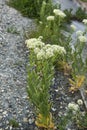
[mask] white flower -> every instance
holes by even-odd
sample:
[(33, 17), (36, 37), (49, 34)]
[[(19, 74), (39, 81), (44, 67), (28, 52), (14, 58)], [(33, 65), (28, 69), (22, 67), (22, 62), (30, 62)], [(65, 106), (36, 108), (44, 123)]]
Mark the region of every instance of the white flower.
[(44, 43), (40, 40), (44, 37), (41, 36), (40, 37), (36, 39), (37, 38), (32, 38), (28, 40), (25, 41), (26, 44), (29, 49), (33, 49), (34, 54), (35, 53), (38, 60), (47, 59), (51, 58), (57, 54), (62, 55), (62, 54), (66, 54), (66, 52), (64, 48), (65, 47), (62, 47), (58, 45), (52, 45), (48, 44), (44, 45), (46, 44)]
[(77, 36), (79, 36), (83, 35), (83, 32), (80, 30), (79, 29), (76, 33)]
[(87, 19), (83, 19), (83, 21), (82, 22), (87, 25)]
[(48, 48), (47, 50), (46, 48), (46, 54), (45, 55), (46, 59), (48, 59), (54, 56), (54, 54), (52, 48)]
[(50, 44), (46, 44), (43, 48), (44, 52), (45, 51), (49, 48), (51, 48), (51, 45)]
[(87, 38), (84, 36), (79, 36), (78, 38), (80, 42), (86, 42), (87, 40)]
[(42, 25), (44, 23), (42, 21), (38, 21), (40, 22), (38, 23)]
[(54, 16), (48, 16), (47, 19), (47, 21), (54, 21)]
[(34, 38), (32, 38), (30, 39), (25, 41), (25, 43), (29, 49), (33, 49), (37, 47), (41, 48), (46, 44), (42, 42), (41, 39), (42, 38), (41, 35), (38, 39)]
[(46, 25), (46, 28), (48, 28), (48, 25)]
[(82, 116), (85, 116), (86, 112), (84, 110), (82, 113), (81, 111)]
[(39, 38), (37, 40), (37, 46), (41, 48), (46, 45), (45, 44), (45, 43), (41, 41), (43, 38), (43, 36), (39, 36)]
[(62, 54), (66, 54), (66, 51), (64, 47), (60, 47), (59, 51), (61, 55)]
[(78, 105), (83, 105), (83, 101), (80, 99), (77, 100)]
[(74, 112), (79, 110), (79, 108), (78, 104), (76, 104), (73, 102), (68, 104), (68, 109), (74, 111)]
[(43, 1), (43, 5), (46, 5), (46, 3), (47, 2)]
[(62, 18), (64, 18), (66, 15), (64, 12), (59, 9), (54, 9), (53, 12), (54, 14), (60, 16)]
[(34, 53), (36, 54), (41, 50), (37, 47), (35, 48), (34, 49)]
[(39, 44), (39, 47), (43, 48), (41, 47), (45, 46), (45, 43), (43, 42), (39, 42), (38, 46)]
[(71, 27), (71, 28), (74, 32), (76, 30), (76, 26), (72, 24)]
[(45, 53), (43, 49), (41, 49), (37, 54), (37, 59), (40, 60), (44, 59), (45, 55)]
[(48, 48), (52, 46), (50, 44), (46, 44), (45, 47)]
[(39, 36), (39, 38), (37, 39), (42, 40), (43, 38), (43, 36)]
[(54, 45), (50, 46), (52, 47), (54, 53), (62, 54), (66, 54), (66, 52), (65, 48), (58, 45)]
[(25, 43), (27, 47), (31, 49), (31, 48), (35, 48), (37, 45), (37, 39), (35, 38), (31, 38), (33, 39), (26, 40)]

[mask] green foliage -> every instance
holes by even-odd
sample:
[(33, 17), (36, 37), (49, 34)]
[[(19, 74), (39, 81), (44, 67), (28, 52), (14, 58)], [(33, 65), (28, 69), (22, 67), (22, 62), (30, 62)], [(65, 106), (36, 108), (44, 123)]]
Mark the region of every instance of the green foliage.
[(72, 114), (70, 110), (67, 114), (61, 117), (59, 117), (58, 128), (60, 130), (65, 130), (66, 127), (71, 120), (72, 118)]
[[(69, 40), (68, 44), (69, 43), (66, 49), (67, 49), (67, 53), (66, 57), (67, 61), (72, 67), (72, 73), (73, 79), (75, 79), (77, 75), (85, 75), (87, 71), (87, 59), (83, 58), (83, 51), (85, 46), (85, 42), (80, 42), (79, 37), (78, 39), (78, 35), (77, 38), (76, 43), (73, 44), (73, 48), (71, 47), (70, 42)], [(69, 39), (71, 39), (72, 41), (72, 39), (69, 35)]]
[(66, 23), (71, 23), (71, 20), (75, 20), (82, 21), (82, 20), (87, 18), (87, 14), (84, 8), (83, 10), (80, 6), (75, 13), (75, 14), (72, 13), (72, 9), (69, 10), (65, 9), (64, 11), (66, 15), (65, 20)]
[(8, 33), (16, 34), (20, 34), (20, 32), (16, 30), (18, 29), (12, 26), (10, 27), (8, 27), (7, 30)]
[(19, 124), (15, 119), (11, 119), (9, 122), (9, 126), (10, 125), (15, 128), (20, 126), (19, 125)]
[(29, 65), (27, 69), (28, 71), (28, 76), (27, 81), (28, 85), (27, 86), (27, 90), (29, 98), (34, 105), (35, 107), (35, 111), (37, 118), (38, 121), (39, 118), (39, 122), (37, 121), (37, 124), (44, 127), (44, 124), (46, 127), (44, 128), (48, 128), (48, 125), (51, 128), (55, 127), (54, 126), (52, 122), (52, 117), (50, 112), (51, 106), (50, 96), (49, 93), (50, 87), (52, 83), (52, 80), (54, 76), (54, 64), (53, 64), (56, 59), (60, 60), (60, 57), (66, 53), (65, 49), (64, 48), (60, 46), (47, 44), (47, 45), (41, 41), (41, 37), (37, 38), (39, 39), (33, 38), (32, 38), (28, 40), (25, 42), (27, 46), (30, 50), (29, 60), (30, 66)]
[[(46, 20), (48, 19), (46, 18), (50, 16), (46, 16), (44, 17), (44, 14), (45, 16), (44, 12), (45, 9), (44, 8), (41, 14), (43, 17), (41, 18), (42, 20), (39, 24), (38, 31), (34, 33), (33, 34), (34, 37), (43, 36), (43, 41), (46, 43), (52, 44), (56, 44), (59, 45), (64, 46), (65, 50), (66, 48), (67, 55), (65, 57), (65, 61), (69, 64), (72, 69), (72, 76), (74, 81), (78, 74), (79, 75), (84, 75), (86, 74), (87, 66), (86, 68), (87, 64), (87, 60), (85, 60), (84, 61), (82, 56), (85, 44), (86, 43), (81, 43), (78, 38), (78, 36), (76, 42), (77, 43), (73, 44), (73, 48), (72, 49), (71, 43), (73, 39), (72, 38), (72, 33), (73, 33), (72, 31), (67, 35), (65, 31), (63, 29), (64, 26), (61, 26), (65, 23), (63, 23), (67, 18), (65, 17), (64, 19), (57, 15), (57, 16), (53, 14), (51, 15), (54, 16), (54, 20)], [(68, 14), (70, 18), (70, 15), (72, 11), (71, 9), (70, 12), (67, 12), (67, 10), (65, 10), (66, 14), (68, 13)], [(82, 35), (85, 35), (85, 33), (84, 31)], [(42, 19), (44, 18), (44, 20)], [(57, 64), (57, 61), (56, 62)]]
[(73, 18), (72, 9), (69, 10), (65, 9), (64, 12), (66, 15), (65, 20), (64, 18), (65, 22), (70, 23), (71, 23), (71, 21)]
[[(40, 11), (42, 6), (43, 0), (10, 0), (10, 2), (8, 4), (13, 7), (20, 11), (23, 15), (31, 18), (39, 18), (40, 16)], [(51, 3), (51, 0), (44, 0), (44, 2), (49, 3)]]
[(87, 129), (87, 112), (85, 113), (83, 113), (85, 114), (78, 117), (79, 119), (77, 122), (79, 128), (82, 129)]
[(60, 8), (60, 5), (59, 4), (53, 5), (52, 0), (49, 0), (46, 4), (43, 0), (42, 5), (40, 12), (40, 19), (39, 20), (43, 22), (45, 22), (47, 17), (48, 16), (53, 15), (53, 10), (57, 8)]
[[(24, 14), (28, 13), (26, 11), (28, 6), (25, 5), (27, 5), (28, 1), (29, 0), (11, 0), (8, 2), (8, 6), (9, 5), (24, 13)], [(19, 5), (20, 5), (20, 6), (19, 7)], [(25, 8), (26, 7), (26, 10)]]
[[(51, 102), (49, 101), (50, 97), (49, 92), (50, 87), (52, 78), (53, 78), (54, 73), (52, 67), (52, 63), (51, 65), (50, 60), (44, 60), (46, 61), (41, 60), (41, 61), (36, 60), (35, 56), (30, 52), (30, 66), (28, 68), (28, 73), (27, 84), (28, 82), (27, 92), (30, 100), (33, 104), (35, 109), (36, 117), (37, 117), (36, 122), (37, 122), (36, 125), (40, 127), (52, 127), (49, 125), (53, 124), (51, 122), (52, 118), (53, 117), (50, 117)], [(51, 118), (51, 120), (49, 119)]]
[[(41, 21), (39, 21), (38, 26), (38, 30), (37, 31), (31, 32), (30, 37), (39, 37), (40, 35), (43, 36), (43, 41), (46, 43), (59, 45), (63, 46), (64, 44), (64, 40), (65, 36), (63, 34), (64, 27), (63, 24), (65, 20), (63, 20), (65, 19), (60, 17), (62, 16), (57, 16), (53, 13), (53, 9), (51, 12), (50, 11), (48, 16), (46, 12), (45, 13), (46, 9), (45, 8), (42, 14), (41, 12), (41, 17), (40, 15)], [(54, 18), (54, 20), (48, 20), (46, 19), (50, 16), (53, 16)]]
[(28, 69), (28, 84), (27, 91), (31, 101), (35, 106), (37, 113), (39, 113), (44, 116), (47, 117), (48, 117), (50, 110), (51, 104), (49, 102), (49, 89), (51, 84), (51, 80), (53, 76), (54, 73), (52, 69), (52, 63), (51, 65), (50, 61), (40, 61), (36, 60), (35, 55), (34, 56), (31, 52), (30, 57), (30, 65)]
[[(83, 60), (83, 58), (82, 58), (82, 52), (84, 47), (84, 44), (83, 45), (80, 43), (80, 44), (79, 43), (75, 45), (75, 50), (74, 53), (72, 54), (72, 60), (73, 62), (72, 62), (72, 68), (73, 68), (73, 77), (74, 75), (84, 75), (86, 72), (87, 67), (86, 67), (87, 65), (86, 65), (86, 61)], [(82, 47), (83, 46), (83, 47)]]
[(81, 9), (81, 8), (80, 6), (76, 12), (75, 16), (73, 17), (77, 20), (82, 21), (83, 19), (87, 19), (87, 14), (85, 10)]
[(76, 113), (74, 110), (75, 114), (70, 110), (68, 111), (67, 111), (66, 115), (63, 116), (59, 118), (58, 127), (59, 130), (65, 130), (66, 126), (70, 123), (73, 124), (75, 124), (77, 128), (81, 130), (86, 129), (87, 129), (87, 113), (85, 112), (81, 112), (81, 110), (78, 110)]
[(68, 10), (67, 9), (65, 10), (64, 11), (66, 15), (65, 21), (68, 23), (72, 22), (71, 21), (71, 20), (75, 20), (82, 21), (83, 19), (87, 19), (87, 14), (84, 8), (83, 10), (81, 7), (79, 7), (74, 15), (73, 13), (72, 15), (72, 9)]

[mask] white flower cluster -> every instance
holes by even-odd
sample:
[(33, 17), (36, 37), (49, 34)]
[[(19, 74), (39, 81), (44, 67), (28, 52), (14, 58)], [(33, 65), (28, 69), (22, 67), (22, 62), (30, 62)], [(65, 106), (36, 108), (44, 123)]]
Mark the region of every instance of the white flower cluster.
[(76, 26), (72, 24), (71, 27), (71, 28), (74, 32), (76, 30)]
[(80, 106), (84, 105), (83, 104), (83, 102), (80, 98), (79, 100), (78, 98), (77, 103), (72, 102), (68, 104), (68, 110), (72, 110), (73, 114), (76, 114), (76, 112), (80, 111)]
[(87, 38), (84, 36), (82, 35), (78, 37), (79, 41), (83, 43), (86, 42), (87, 42)]
[(66, 52), (65, 48), (58, 45), (52, 45), (51, 47), (54, 53), (65, 54), (66, 54)]
[(43, 1), (43, 5), (46, 5), (46, 3), (47, 2)]
[(54, 21), (54, 18), (56, 17), (52, 16), (48, 16), (47, 19), (47, 21)]
[(68, 109), (73, 111), (74, 113), (78, 111), (79, 109), (79, 105), (73, 102), (72, 102), (68, 104)]
[(78, 40), (82, 43), (87, 42), (87, 37), (84, 35), (83, 34), (85, 33), (80, 30), (79, 29), (76, 33)]
[(44, 23), (42, 21), (38, 21), (40, 22), (38, 23), (42, 25)]
[(79, 29), (76, 33), (77, 36), (79, 36), (83, 35), (83, 32), (80, 30)]
[(40, 60), (44, 59), (45, 55), (45, 52), (42, 48), (36, 55), (38, 60)]
[[(83, 34), (85, 33), (80, 30), (79, 29), (76, 33), (77, 36), (79, 41), (82, 43), (83, 43), (87, 42), (87, 37)], [(87, 24), (87, 19), (83, 19), (82, 23), (83, 22), (86, 26)]]
[(40, 36), (38, 39), (34, 38), (30, 39), (25, 41), (26, 44), (29, 49), (33, 49), (34, 52), (38, 60), (47, 59), (54, 57), (56, 54), (62, 55), (66, 54), (66, 52), (64, 48), (65, 47), (62, 47), (58, 45), (49, 45), (51, 44), (44, 45), (46, 44), (41, 41), (42, 37)]
[(34, 38), (32, 38), (28, 40), (25, 41), (26, 46), (30, 49), (33, 49), (37, 47), (42, 48), (45, 44), (42, 42), (40, 36), (38, 39)]
[(59, 9), (54, 9), (53, 12), (54, 14), (61, 17), (62, 18), (66, 17), (66, 14), (62, 11)]
[(77, 100), (78, 105), (83, 105), (83, 101), (80, 99)]
[(56, 45), (51, 45), (47, 44), (49, 45), (45, 45), (41, 50), (37, 52), (37, 58), (38, 60), (47, 59), (54, 57), (56, 54), (60, 54), (61, 55), (66, 54), (66, 52), (64, 48), (65, 47), (63, 47)]
[(87, 24), (87, 19), (83, 19), (82, 23), (83, 22), (86, 26)]

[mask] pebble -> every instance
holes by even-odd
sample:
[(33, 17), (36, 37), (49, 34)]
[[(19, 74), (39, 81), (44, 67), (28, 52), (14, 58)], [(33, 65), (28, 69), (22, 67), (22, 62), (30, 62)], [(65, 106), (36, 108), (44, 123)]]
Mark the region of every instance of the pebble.
[(27, 118), (23, 118), (23, 122), (28, 122), (28, 119)]
[(7, 113), (7, 111), (5, 111), (4, 110), (3, 115), (6, 115)]
[(55, 113), (56, 109), (57, 108), (52, 107), (52, 109), (51, 107), (52, 111), (54, 111)]
[(31, 120), (31, 118), (27, 121), (29, 121), (29, 125), (30, 124), (34, 123), (35, 119), (33, 117)]

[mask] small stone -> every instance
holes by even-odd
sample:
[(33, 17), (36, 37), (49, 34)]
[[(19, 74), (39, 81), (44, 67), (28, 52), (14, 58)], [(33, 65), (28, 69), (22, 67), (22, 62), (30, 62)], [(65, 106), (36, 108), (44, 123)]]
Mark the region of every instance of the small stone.
[(4, 110), (0, 109), (0, 113), (1, 112)]
[(23, 96), (23, 99), (27, 99), (27, 96)]
[(7, 111), (5, 111), (4, 110), (3, 115), (6, 115), (7, 113)]
[(58, 89), (55, 89), (55, 92), (58, 92)]
[(29, 124), (32, 124), (34, 122), (34, 118), (30, 119), (29, 120)]
[(55, 113), (56, 109), (57, 108), (52, 107), (52, 109), (51, 107), (52, 111), (54, 111)]
[(60, 112), (58, 114), (60, 118), (62, 116), (62, 112)]
[(0, 121), (2, 118), (2, 116), (0, 116)]
[(6, 121), (6, 124), (9, 124), (9, 121)]
[(9, 129), (8, 126), (4, 129), (7, 130)]
[(35, 130), (38, 130), (37, 126), (36, 128), (35, 126)]
[(64, 108), (62, 107), (64, 106), (60, 106), (60, 109)]
[(28, 119), (27, 118), (23, 118), (23, 120), (24, 122), (28, 122)]
[(1, 90), (1, 92), (4, 92), (4, 90)]
[(19, 126), (22, 126), (21, 122), (20, 124), (19, 122)]
[(12, 130), (12, 126), (10, 126), (10, 130)]
[(69, 127), (67, 130), (71, 130)]

